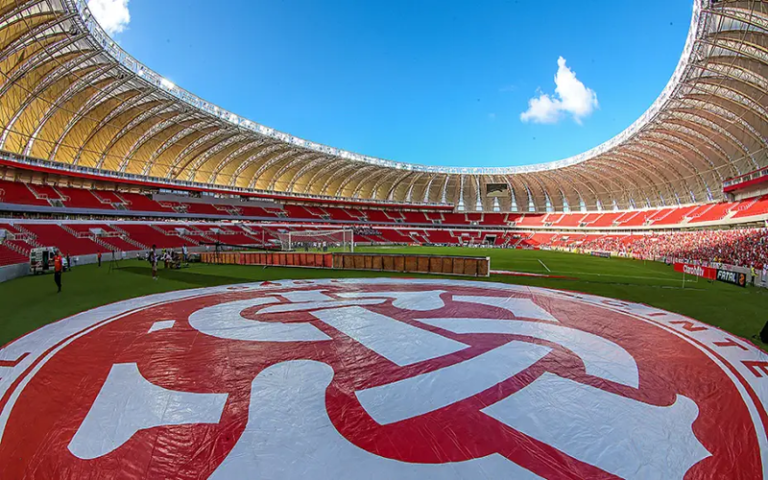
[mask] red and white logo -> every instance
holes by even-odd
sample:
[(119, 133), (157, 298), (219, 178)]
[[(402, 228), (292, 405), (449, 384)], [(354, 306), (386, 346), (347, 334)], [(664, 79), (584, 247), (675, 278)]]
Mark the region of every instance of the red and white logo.
[(714, 268), (682, 263), (674, 263), (674, 269), (675, 271), (691, 275), (700, 277), (711, 280), (715, 280), (717, 276), (718, 270)]
[(365, 279), (273, 282), (168, 293), (118, 303), (79, 314), (30, 334), (0, 349), (0, 478), (305, 479), (463, 479), (486, 478), (543, 479), (765, 479), (767, 446), (765, 401), (768, 397), (768, 356), (747, 342), (715, 328), (650, 307), (574, 293), (470, 281)]

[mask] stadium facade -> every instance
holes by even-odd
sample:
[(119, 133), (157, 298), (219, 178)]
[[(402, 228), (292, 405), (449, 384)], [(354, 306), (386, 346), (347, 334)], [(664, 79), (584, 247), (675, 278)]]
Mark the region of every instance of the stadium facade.
[[(768, 89), (768, 5), (759, 1), (695, 0), (689, 34), (678, 66), (659, 98), (636, 122), (612, 140), (574, 157), (549, 163), (508, 168), (434, 167), (373, 158), (308, 141), (248, 120), (205, 101), (158, 75), (125, 52), (101, 29), (88, 10), (85, 0), (4, 0), (0, 2), (0, 126), (0, 149), (7, 164), (45, 166), (66, 172), (91, 172), (107, 178), (140, 178), (175, 187), (194, 186), (236, 192), (277, 192), (309, 198), (337, 197), (416, 205), (444, 204), (468, 211), (569, 212), (672, 206), (723, 200), (724, 181), (768, 166), (768, 107), (764, 98)], [(507, 185), (500, 196), (487, 196), (488, 184)]]

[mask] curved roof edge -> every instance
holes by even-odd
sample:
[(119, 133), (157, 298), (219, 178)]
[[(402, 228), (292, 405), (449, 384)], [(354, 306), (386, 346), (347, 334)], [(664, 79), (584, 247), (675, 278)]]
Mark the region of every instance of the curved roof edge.
[(537, 164), (507, 167), (450, 167), (413, 164), (371, 157), (306, 140), (271, 128), (239, 116), (205, 100), (178, 86), (141, 63), (123, 49), (103, 30), (87, 7), (87, 0), (63, 0), (70, 8), (78, 13), (80, 22), (90, 34), (91, 38), (108, 54), (125, 68), (161, 90), (191, 106), (240, 128), (303, 148), (352, 161), (409, 171), (445, 174), (489, 175), (506, 175), (550, 171), (578, 164), (598, 156), (630, 139), (654, 119), (672, 97), (684, 77), (697, 40), (705, 29), (701, 21), (701, 12), (707, 0), (694, 0), (691, 23), (683, 53), (673, 74), (663, 91), (655, 101), (633, 124), (617, 135), (600, 145), (580, 154), (561, 160)]

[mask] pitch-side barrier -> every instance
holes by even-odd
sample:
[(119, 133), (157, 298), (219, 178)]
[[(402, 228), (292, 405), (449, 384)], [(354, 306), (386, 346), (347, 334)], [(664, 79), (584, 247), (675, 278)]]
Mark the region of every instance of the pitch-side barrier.
[(436, 274), (457, 276), (488, 277), (490, 273), (490, 257), (470, 257), (427, 255), (358, 253), (316, 253), (282, 252), (211, 252), (201, 254), (202, 263), (316, 268), (344, 270), (379, 271), (383, 272)]

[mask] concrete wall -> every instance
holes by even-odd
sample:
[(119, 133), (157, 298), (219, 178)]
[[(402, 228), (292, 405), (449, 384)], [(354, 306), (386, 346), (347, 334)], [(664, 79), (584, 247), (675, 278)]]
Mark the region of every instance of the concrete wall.
[(0, 267), (0, 283), (20, 277), (25, 276), (30, 274), (30, 268), (28, 262), (23, 264), (19, 264)]

